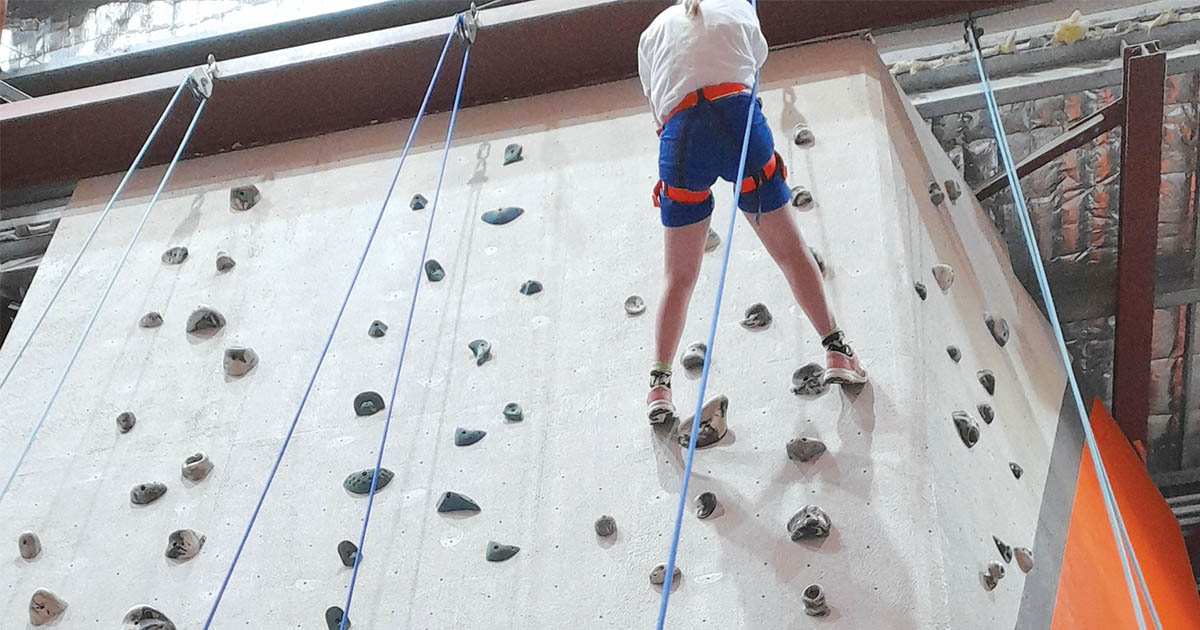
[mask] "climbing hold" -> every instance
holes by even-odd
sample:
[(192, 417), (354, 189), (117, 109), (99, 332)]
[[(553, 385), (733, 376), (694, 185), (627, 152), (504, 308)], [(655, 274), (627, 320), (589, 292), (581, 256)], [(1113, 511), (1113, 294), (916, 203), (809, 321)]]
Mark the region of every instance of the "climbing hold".
[(469, 429), (458, 427), (455, 433), (455, 446), (466, 446), (471, 445), (479, 441), (486, 435), (486, 431), (481, 430)]
[(139, 605), (133, 607), (126, 612), (122, 621), (122, 630), (176, 630), (175, 624), (165, 615), (156, 609), (145, 605)]
[(792, 541), (797, 542), (807, 539), (816, 538), (824, 538), (828, 536), (831, 525), (830, 517), (820, 508), (814, 505), (806, 505), (789, 520), (787, 527)]
[(823, 588), (817, 584), (812, 584), (805, 588), (802, 597), (802, 601), (805, 606), (805, 613), (810, 616), (819, 617), (826, 616), (829, 612)]
[(982, 402), (977, 405), (977, 410), (983, 421), (987, 424), (991, 424), (996, 416), (993, 407), (988, 403)]
[(825, 444), (818, 440), (805, 437), (791, 439), (786, 446), (786, 451), (789, 459), (794, 461), (807, 462), (817, 459), (821, 455), (828, 449)]
[(695, 513), (698, 519), (704, 520), (713, 515), (718, 506), (718, 502), (714, 493), (710, 492), (703, 492), (694, 499)]
[(954, 411), (952, 415), (953, 421), (960, 436), (965, 445), (969, 448), (973, 447), (977, 443), (980, 436), (980, 431), (978, 425), (975, 420), (963, 411)]
[(954, 272), (953, 268), (945, 264), (938, 264), (932, 267), (932, 272), (936, 281), (943, 293), (947, 292), (953, 283), (954, 279)]
[(161, 326), (163, 319), (161, 314), (155, 311), (152, 311), (143, 316), (139, 321), (139, 327), (146, 328), (155, 328)]
[(921, 300), (925, 300), (927, 296), (927, 290), (924, 284), (917, 280), (914, 284), (914, 288)]
[(346, 567), (353, 567), (355, 563), (358, 552), (357, 546), (352, 542), (348, 540), (343, 540), (338, 544), (337, 549), (338, 554), (342, 563)]
[(166, 264), (175, 265), (180, 264), (186, 260), (188, 256), (188, 248), (176, 246), (169, 249), (164, 252), (161, 257), (162, 262)]
[(810, 247), (809, 250), (817, 266), (818, 270), (822, 277), (826, 277), (826, 265), (824, 259), (817, 250)]
[[(375, 468), (370, 468), (358, 472), (352, 473), (344, 480), (343, 485), (346, 490), (353, 494), (360, 495), (366, 495), (371, 493), (371, 487), (372, 479), (375, 475)], [(376, 481), (376, 491), (381, 490), (387, 486), (394, 477), (394, 473), (388, 469), (379, 467), (378, 477)]]
[(941, 205), (945, 199), (945, 195), (942, 190), (941, 186), (936, 182), (931, 182), (928, 187), (928, 191), (931, 202), (936, 206)]
[(990, 561), (985, 571), (981, 572), (981, 576), (986, 590), (990, 591), (995, 589), (1000, 579), (1004, 578), (1005, 572), (1004, 566), (999, 561)]
[[(721, 440), (727, 434), (727, 426), (726, 415), (728, 404), (728, 398), (724, 395), (719, 395), (706, 402), (701, 411), (696, 446), (702, 448), (712, 445)], [(676, 440), (685, 447), (689, 444), (692, 427), (695, 418), (693, 415), (679, 425)]]
[[(660, 563), (653, 568), (650, 574), (650, 583), (657, 586), (661, 586), (665, 583), (666, 569), (666, 564)], [(675, 566), (672, 575), (672, 584), (676, 585), (680, 583), (681, 571), (678, 566)]]
[(710, 252), (715, 250), (720, 246), (721, 240), (721, 236), (709, 226), (705, 243), (704, 252)]
[(506, 404), (502, 412), (506, 420), (513, 422), (519, 422), (523, 421), (523, 411), (520, 405), (515, 402), (511, 402)]
[(523, 160), (522, 152), (523, 150), (521, 144), (513, 143), (506, 146), (504, 156), (504, 165), (508, 165)]
[(944, 183), (944, 188), (952, 203), (956, 201), (961, 196), (962, 192), (961, 188), (955, 180), (946, 180)]
[(769, 311), (765, 305), (761, 303), (755, 303), (746, 309), (744, 317), (740, 324), (747, 329), (761, 329), (766, 327), (772, 322), (772, 317)]
[(379, 412), (386, 407), (381, 395), (373, 391), (366, 391), (357, 395), (354, 400), (354, 409), (357, 416), (369, 416)]
[(239, 377), (243, 376), (255, 368), (259, 360), (257, 355), (252, 349), (244, 347), (232, 347), (226, 349), (224, 355), (224, 370), (227, 375), (235, 377)]
[(23, 532), (18, 538), (19, 555), (26, 560), (32, 560), (41, 552), (42, 548), (40, 541), (37, 535), (32, 532)]
[(119, 430), (122, 434), (127, 433), (136, 425), (136, 417), (131, 411), (126, 411), (119, 414), (115, 420)]
[(946, 350), (950, 358), (957, 364), (961, 359), (961, 353), (958, 347), (951, 345), (947, 346)]
[(1020, 479), (1023, 474), (1023, 470), (1021, 466), (1014, 462), (1009, 463), (1010, 470), (1016, 479)]
[(440, 282), (445, 276), (445, 271), (438, 261), (431, 259), (425, 262), (424, 268), (429, 282)]
[(502, 544), (494, 541), (489, 541), (487, 545), (486, 554), (486, 559), (491, 562), (501, 562), (511, 558), (519, 552), (520, 548), (516, 546)]
[(482, 215), (482, 220), (487, 223), (494, 225), (504, 225), (514, 220), (523, 214), (524, 210), (518, 207), (507, 207), (499, 209), (493, 210), (486, 212)]
[(1002, 541), (997, 537), (993, 535), (993, 540), (1001, 557), (1006, 563), (1010, 563), (1013, 558), (1013, 549)]
[[(340, 607), (332, 606), (326, 610), (325, 617), (327, 626), (327, 630), (341, 630), (344, 612)], [(351, 621), (347, 618), (344, 625), (345, 629), (348, 630), (351, 626)]]
[(167, 486), (159, 482), (152, 482), (137, 485), (133, 487), (130, 492), (130, 500), (133, 505), (145, 505), (153, 502), (164, 495), (167, 491)]
[(811, 362), (795, 370), (792, 377), (793, 386), (791, 390), (793, 394), (800, 396), (819, 396), (827, 390), (828, 386), (824, 379), (825, 367), (819, 363)]
[(491, 346), (487, 341), (480, 339), (476, 339), (468, 344), (475, 357), (477, 366), (480, 366), (492, 358), (490, 351)]
[(428, 200), (421, 194), (417, 192), (412, 198), (410, 202), (410, 208), (414, 211), (422, 210), (427, 206)]
[(197, 555), (206, 541), (206, 537), (190, 529), (181, 529), (170, 533), (168, 541), (168, 547), (165, 553), (167, 558), (185, 561), (190, 559)]
[(801, 185), (797, 185), (791, 188), (791, 205), (796, 208), (803, 209), (811, 207), (813, 200), (813, 195), (807, 188)]
[(441, 496), (437, 505), (437, 512), (442, 513), (448, 513), (464, 511), (469, 512), (480, 512), (481, 508), (475, 501), (466, 496), (456, 492), (448, 491)]
[(643, 299), (637, 295), (631, 295), (624, 301), (624, 307), (627, 315), (634, 316), (639, 315), (645, 311), (645, 304)]
[(181, 468), (181, 473), (184, 478), (194, 482), (198, 482), (203, 480), (210, 474), (214, 467), (214, 465), (204, 452), (197, 452), (186, 458)]
[(985, 314), (985, 323), (996, 342), (1002, 347), (1006, 346), (1009, 336), (1009, 326), (1007, 320), (1002, 317), (997, 317), (990, 314)]
[(29, 606), (29, 613), (30, 623), (34, 626), (41, 626), (54, 622), (61, 616), (68, 606), (67, 602), (63, 600), (50, 591), (44, 588), (39, 588), (32, 594)]
[(543, 286), (538, 280), (528, 280), (521, 285), (520, 293), (529, 296), (539, 293), (543, 290)]
[(221, 250), (216, 259), (216, 267), (217, 271), (222, 273), (230, 270), (235, 267), (236, 261), (227, 253)]
[(388, 326), (380, 320), (374, 320), (370, 326), (368, 331), (368, 335), (373, 338), (379, 338), (383, 337), (388, 329)]
[(805, 146), (813, 144), (815, 138), (813, 133), (807, 124), (803, 122), (799, 122), (792, 128), (792, 135), (793, 141), (796, 146)]
[(214, 309), (205, 305), (200, 305), (191, 313), (186, 323), (185, 331), (189, 334), (200, 336), (211, 336), (225, 326), (227, 322), (224, 316)]
[(603, 537), (609, 537), (615, 534), (617, 529), (615, 518), (609, 515), (603, 515), (594, 522), (594, 529), (597, 535)]
[(261, 200), (261, 194), (255, 185), (246, 185), (231, 188), (230, 193), (230, 201), (231, 209), (235, 211), (246, 211), (250, 209)]
[(1022, 572), (1027, 573), (1033, 568), (1034, 561), (1033, 558), (1033, 552), (1031, 549), (1024, 547), (1013, 547), (1013, 553), (1017, 561), (1018, 566)]
[(990, 370), (984, 369), (977, 372), (977, 376), (980, 383), (982, 385), (989, 395), (994, 395), (995, 389), (995, 376)]
[(702, 368), (705, 360), (705, 356), (707, 349), (705, 344), (701, 342), (697, 342), (691, 344), (681, 357), (681, 363), (685, 370), (696, 370)]

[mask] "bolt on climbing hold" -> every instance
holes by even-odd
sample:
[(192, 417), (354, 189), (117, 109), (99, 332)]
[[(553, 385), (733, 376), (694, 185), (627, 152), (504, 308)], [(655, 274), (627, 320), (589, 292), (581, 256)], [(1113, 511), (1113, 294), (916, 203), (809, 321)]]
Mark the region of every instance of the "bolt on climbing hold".
[[(654, 567), (650, 573), (649, 579), (651, 584), (657, 586), (661, 586), (665, 583), (666, 573), (666, 567), (665, 563), (660, 563)], [(681, 571), (679, 567), (675, 566), (672, 573), (672, 584), (676, 585), (680, 584), (681, 575)]]
[(223, 364), (225, 373), (230, 376), (235, 377), (239, 377), (243, 376), (252, 370), (257, 366), (259, 360), (258, 356), (252, 349), (245, 347), (232, 347), (225, 350)]
[(424, 268), (427, 277), (430, 282), (438, 282), (445, 278), (445, 271), (438, 261), (434, 259), (430, 259), (425, 263)]
[(1013, 551), (1012, 547), (1006, 544), (997, 537), (993, 536), (994, 543), (1001, 557), (1006, 563), (1010, 563), (1013, 558)]
[(617, 530), (617, 525), (614, 517), (607, 515), (603, 515), (594, 522), (594, 529), (597, 535), (603, 537), (609, 537), (615, 534)]
[(989, 395), (994, 395), (996, 382), (994, 374), (990, 370), (984, 369), (977, 372), (977, 376), (980, 383)]
[(927, 297), (927, 290), (925, 285), (921, 281), (916, 281), (913, 286), (916, 292), (923, 302)]
[(703, 492), (695, 497), (694, 501), (695, 513), (698, 519), (703, 520), (707, 519), (716, 512), (718, 505), (718, 500), (714, 493), (710, 492)]
[(486, 212), (482, 215), (482, 220), (487, 223), (494, 225), (504, 225), (516, 219), (524, 213), (524, 209), (517, 207), (507, 207), (499, 209), (493, 210)]
[(805, 437), (801, 437), (790, 440), (786, 446), (786, 452), (789, 459), (794, 461), (807, 462), (812, 461), (820, 457), (828, 449), (822, 441)]
[(1007, 320), (1002, 317), (997, 317), (989, 313), (985, 315), (985, 323), (992, 336), (999, 346), (1004, 347), (1008, 341), (1009, 335), (1009, 326)]
[(218, 253), (215, 263), (217, 271), (223, 273), (230, 270), (236, 266), (236, 261), (226, 252), (222, 251)]
[(825, 367), (817, 362), (810, 362), (794, 371), (792, 378), (793, 385), (790, 391), (795, 395), (809, 397), (819, 396), (827, 390), (828, 386), (824, 379)]
[[(327, 630), (341, 630), (343, 617), (345, 613), (340, 607), (332, 606), (326, 610), (325, 617), (327, 626)], [(347, 618), (344, 625), (347, 630), (352, 627), (351, 621)]]
[(481, 508), (475, 501), (464, 495), (453, 491), (448, 491), (442, 494), (437, 505), (437, 512), (442, 513), (463, 512), (480, 512)]
[(261, 194), (258, 188), (254, 185), (246, 185), (230, 188), (230, 205), (232, 210), (237, 211), (247, 211), (256, 205), (261, 199)]
[(789, 520), (787, 528), (792, 541), (797, 542), (807, 539), (827, 537), (831, 526), (830, 518), (822, 509), (814, 505), (806, 505)]
[(521, 285), (520, 292), (525, 295), (531, 296), (541, 292), (543, 289), (543, 284), (536, 280), (528, 280)]
[(1023, 573), (1028, 573), (1033, 567), (1034, 562), (1033, 557), (1033, 552), (1031, 549), (1024, 547), (1013, 547), (1013, 553), (1016, 559), (1018, 566)]
[(961, 196), (962, 192), (961, 188), (955, 180), (946, 180), (944, 183), (945, 190), (952, 204)]
[(523, 411), (520, 405), (515, 402), (511, 402), (506, 404), (502, 412), (506, 420), (513, 422), (519, 422), (523, 421)]
[(187, 247), (176, 246), (166, 250), (161, 256), (161, 261), (166, 264), (172, 265), (176, 265), (180, 264), (186, 260), (189, 254)]
[(388, 330), (388, 326), (380, 320), (374, 320), (370, 326), (368, 331), (368, 335), (373, 338), (380, 338), (384, 336)]
[(516, 546), (503, 544), (493, 541), (489, 541), (486, 550), (486, 559), (490, 562), (501, 562), (510, 559), (519, 552), (520, 548)]
[[(719, 395), (706, 402), (702, 408), (696, 444), (698, 448), (705, 448), (721, 440), (727, 433), (727, 425), (726, 414), (728, 406), (728, 398), (724, 395)], [(678, 426), (676, 439), (685, 448), (690, 441), (690, 435), (695, 416), (692, 416)]]
[(935, 206), (941, 205), (945, 199), (945, 195), (941, 187), (936, 181), (929, 184), (928, 189), (930, 200)]
[(386, 407), (381, 395), (373, 391), (365, 391), (357, 395), (354, 400), (354, 410), (357, 416), (369, 416), (379, 412)]
[(467, 429), (460, 427), (456, 429), (454, 441), (456, 446), (469, 446), (481, 440), (486, 435), (486, 431), (471, 429)]
[(824, 260), (820, 253), (815, 249), (810, 247), (809, 250), (817, 266), (819, 272), (822, 277), (827, 277), (827, 268)]
[(26, 560), (31, 560), (41, 553), (42, 547), (39, 538), (34, 532), (22, 532), (18, 538), (18, 545), (20, 557)]
[(1023, 470), (1021, 466), (1014, 462), (1009, 463), (1010, 470), (1016, 479), (1020, 479), (1023, 474)]
[(227, 322), (224, 316), (214, 309), (205, 305), (200, 305), (190, 314), (185, 327), (186, 333), (201, 336), (211, 336), (225, 326)]
[(122, 630), (176, 630), (175, 624), (164, 614), (156, 609), (146, 605), (138, 605), (129, 609), (122, 618)]
[(697, 370), (703, 367), (707, 350), (706, 344), (702, 342), (695, 342), (690, 345), (681, 357), (681, 363), (685, 370)]
[(952, 360), (956, 363), (960, 362), (961, 358), (961, 352), (958, 347), (951, 345), (946, 348), (947, 353)]
[(167, 558), (185, 561), (195, 557), (200, 551), (206, 541), (206, 537), (190, 529), (181, 529), (173, 532), (169, 535), (168, 546), (165, 554)]
[(412, 210), (415, 211), (421, 210), (427, 207), (428, 201), (422, 194), (418, 193), (412, 197), (409, 205)]
[(802, 595), (802, 601), (805, 606), (805, 613), (810, 616), (820, 617), (826, 616), (829, 612), (824, 591), (820, 585), (816, 584), (812, 584), (805, 588)]
[(951, 266), (944, 264), (938, 264), (932, 267), (932, 273), (936, 281), (943, 293), (947, 293), (954, 281), (954, 271)]
[(477, 366), (480, 366), (492, 358), (490, 350), (491, 350), (490, 343), (485, 340), (477, 339), (469, 343), (469, 349), (473, 352)]
[(133, 505), (145, 505), (153, 502), (163, 496), (167, 491), (167, 486), (160, 482), (150, 482), (137, 485), (132, 488), (130, 492), (130, 500)]
[(642, 314), (645, 310), (645, 302), (639, 295), (631, 295), (624, 301), (624, 308), (628, 316), (636, 316)]
[(742, 326), (748, 329), (762, 329), (768, 326), (772, 321), (772, 316), (766, 306), (761, 303), (754, 303), (746, 309), (744, 317), (740, 322)]
[(977, 405), (977, 410), (983, 421), (987, 424), (991, 424), (996, 416), (993, 407), (988, 403), (982, 402)]
[(978, 441), (980, 436), (980, 431), (977, 422), (964, 411), (955, 411), (952, 415), (953, 421), (963, 443), (969, 448), (973, 447)]
[(337, 547), (337, 551), (342, 564), (346, 567), (353, 567), (358, 555), (358, 548), (354, 543), (348, 540), (342, 540)]
[(523, 160), (523, 149), (521, 145), (516, 143), (513, 143), (506, 146), (504, 154), (504, 159), (503, 164), (507, 165)]
[(32, 626), (42, 626), (56, 621), (64, 612), (68, 606), (67, 602), (45, 588), (39, 588), (32, 594), (28, 610), (30, 622)]
[[(343, 486), (348, 492), (358, 495), (367, 495), (371, 493), (371, 487), (372, 479), (375, 473), (375, 468), (369, 468), (351, 474), (343, 481)], [(394, 477), (394, 473), (388, 469), (380, 467), (375, 490), (378, 491), (386, 487)]]
[(997, 561), (990, 561), (985, 571), (981, 572), (981, 576), (985, 590), (990, 591), (995, 589), (998, 584), (999, 580), (1005, 576), (1005, 570), (1003, 565)]
[(791, 188), (791, 205), (799, 209), (805, 209), (810, 208), (814, 200), (811, 192), (805, 187), (801, 185), (797, 185)]
[(815, 137), (813, 133), (807, 124), (803, 122), (799, 122), (792, 128), (792, 135), (793, 141), (796, 146), (805, 146), (813, 144)]
[(705, 252), (710, 252), (715, 250), (721, 245), (721, 236), (709, 226), (706, 238), (704, 249)]
[(184, 478), (194, 482), (198, 482), (204, 480), (211, 472), (214, 468), (214, 464), (204, 452), (197, 452), (187, 457), (184, 462), (181, 468), (181, 474)]
[(142, 328), (155, 328), (161, 326), (163, 322), (162, 316), (159, 312), (153, 311), (146, 314), (140, 318), (138, 326)]
[(136, 415), (129, 411), (126, 411), (119, 414), (115, 420), (119, 430), (122, 434), (127, 433), (136, 425)]

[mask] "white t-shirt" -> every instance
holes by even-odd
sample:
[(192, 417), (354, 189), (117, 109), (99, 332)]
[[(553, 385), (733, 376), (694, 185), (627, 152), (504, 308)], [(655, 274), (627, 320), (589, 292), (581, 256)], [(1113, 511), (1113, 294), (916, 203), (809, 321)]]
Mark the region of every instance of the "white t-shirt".
[(660, 124), (670, 111), (689, 93), (709, 85), (738, 82), (748, 86), (753, 83), (755, 72), (766, 60), (768, 47), (753, 6), (746, 0), (702, 0), (698, 16), (692, 18), (687, 16), (681, 4), (675, 4), (661, 12), (641, 35), (639, 43), (639, 73), (643, 87), (656, 119)]

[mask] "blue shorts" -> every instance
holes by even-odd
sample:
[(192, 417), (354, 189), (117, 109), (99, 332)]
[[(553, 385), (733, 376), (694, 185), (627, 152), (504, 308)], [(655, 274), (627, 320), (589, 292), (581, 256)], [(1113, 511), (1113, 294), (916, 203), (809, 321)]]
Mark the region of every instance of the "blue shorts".
[[(747, 115), (747, 107), (754, 106), (754, 111), (744, 176), (749, 177), (761, 171), (774, 155), (774, 141), (760, 106), (745, 92), (710, 101), (705, 100), (670, 117), (660, 135), (659, 176), (664, 186), (692, 191), (707, 191), (719, 178), (732, 182), (737, 178)], [(759, 183), (755, 190), (741, 194), (738, 205), (744, 212), (769, 212), (784, 206), (791, 197), (780, 163), (770, 178)], [(669, 198), (665, 191), (659, 196), (662, 224), (667, 227), (682, 227), (708, 219), (713, 209), (713, 199), (710, 193), (703, 201), (688, 203)]]

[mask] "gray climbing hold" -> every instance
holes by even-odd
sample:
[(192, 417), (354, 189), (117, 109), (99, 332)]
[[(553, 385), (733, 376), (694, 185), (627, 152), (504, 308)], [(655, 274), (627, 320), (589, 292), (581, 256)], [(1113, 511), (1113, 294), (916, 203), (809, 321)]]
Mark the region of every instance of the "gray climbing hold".
[(936, 281), (943, 293), (947, 292), (953, 284), (955, 274), (953, 268), (945, 264), (938, 264), (932, 267), (932, 273)]
[[(369, 468), (351, 474), (344, 480), (343, 485), (348, 492), (358, 495), (367, 495), (371, 493), (371, 489), (372, 479), (375, 475), (375, 468)], [(378, 491), (384, 489), (394, 477), (394, 473), (388, 469), (380, 467), (375, 490)]]
[(116, 423), (121, 434), (127, 433), (133, 429), (137, 421), (135, 414), (129, 411), (126, 411), (119, 414), (116, 419)]
[(466, 446), (471, 445), (479, 441), (486, 435), (486, 431), (471, 429), (467, 429), (460, 427), (456, 429), (454, 441), (456, 446)]
[(792, 541), (797, 542), (808, 539), (827, 537), (831, 526), (830, 518), (822, 509), (814, 505), (806, 505), (789, 520), (787, 528)]
[(995, 536), (993, 536), (994, 543), (1001, 557), (1006, 563), (1010, 563), (1013, 558), (1013, 551), (1012, 547), (1008, 545)]
[(977, 405), (977, 410), (982, 420), (987, 424), (991, 424), (996, 416), (993, 407), (988, 403), (982, 402)]
[(957, 346), (951, 345), (946, 348), (948, 356), (956, 363), (960, 362), (961, 358), (961, 352)]
[(373, 391), (366, 391), (357, 395), (354, 400), (354, 410), (357, 416), (369, 416), (379, 412), (385, 408), (385, 404), (381, 395)]
[(1004, 347), (1008, 341), (1010, 332), (1008, 323), (1006, 319), (1002, 317), (997, 317), (989, 313), (985, 315), (985, 323), (989, 331), (999, 346)]
[(805, 613), (810, 616), (821, 617), (828, 615), (829, 610), (823, 588), (817, 584), (811, 584), (803, 590), (802, 601), (805, 606)]
[(185, 561), (195, 557), (201, 550), (206, 540), (205, 536), (190, 529), (181, 529), (170, 533), (168, 541), (168, 547), (165, 553), (167, 558)]
[(235, 211), (246, 211), (250, 209), (261, 200), (261, 194), (255, 185), (245, 185), (231, 188), (230, 193), (230, 201), (231, 209)]
[(961, 196), (962, 192), (961, 188), (955, 180), (946, 180), (943, 185), (949, 198), (952, 203), (956, 201)]
[(488, 341), (480, 339), (476, 339), (468, 344), (469, 348), (475, 356), (477, 366), (480, 366), (492, 358), (490, 351), (491, 347)]
[(945, 195), (942, 190), (941, 186), (936, 182), (931, 182), (928, 187), (928, 191), (931, 203), (936, 206), (941, 205), (945, 199)]
[(257, 355), (252, 349), (245, 347), (232, 347), (225, 350), (223, 363), (225, 373), (230, 376), (235, 377), (239, 377), (243, 376), (255, 368), (259, 360)]
[[(700, 416), (700, 424), (697, 430), (697, 448), (704, 448), (712, 445), (721, 440), (727, 433), (727, 418), (728, 398), (724, 395), (719, 395), (707, 401), (702, 408)], [(690, 436), (695, 417), (693, 415), (679, 425), (676, 438), (681, 445), (686, 447), (690, 441)]]
[(801, 437), (790, 440), (787, 444), (786, 449), (787, 455), (790, 460), (804, 462), (812, 461), (820, 457), (828, 449), (822, 441), (805, 437)]
[(358, 548), (354, 543), (348, 540), (342, 540), (337, 547), (337, 551), (342, 564), (346, 567), (353, 567), (358, 555)]
[(486, 212), (482, 216), (482, 220), (487, 223), (494, 225), (504, 225), (514, 220), (523, 214), (524, 210), (518, 207), (507, 207)]
[(427, 277), (430, 282), (438, 282), (445, 278), (445, 271), (438, 261), (434, 259), (430, 259), (425, 263), (424, 267)]
[(153, 311), (144, 315), (139, 321), (139, 327), (144, 328), (156, 328), (162, 325), (163, 321), (162, 315), (159, 312)]
[(624, 301), (624, 308), (627, 314), (627, 315), (634, 316), (642, 314), (645, 310), (645, 302), (639, 295), (631, 295)]
[[(325, 617), (327, 626), (327, 630), (341, 630), (344, 612), (340, 607), (332, 606), (326, 610)], [(347, 618), (344, 626), (346, 630), (351, 629), (351, 621)]]
[(523, 160), (523, 155), (522, 154), (523, 150), (521, 144), (513, 143), (506, 146), (504, 156), (504, 165), (508, 165)]
[(803, 122), (799, 122), (792, 128), (792, 137), (793, 141), (796, 146), (807, 146), (813, 144), (815, 138), (813, 133), (807, 124)]
[(609, 515), (603, 515), (594, 522), (594, 529), (597, 535), (603, 537), (609, 537), (615, 534), (617, 529), (615, 518)]
[(1015, 479), (1020, 479), (1023, 474), (1023, 468), (1018, 464), (1014, 462), (1009, 462), (1010, 471), (1011, 471)]
[(163, 496), (167, 491), (167, 486), (159, 482), (150, 482), (137, 485), (132, 488), (130, 492), (130, 500), (133, 505), (145, 505), (153, 502)]
[(374, 320), (370, 326), (369, 325), (368, 335), (373, 338), (379, 338), (384, 337), (388, 329), (388, 326), (380, 320)]
[(981, 576), (985, 590), (990, 591), (995, 589), (998, 584), (999, 580), (1003, 578), (1005, 574), (1004, 566), (999, 561), (989, 561), (987, 569), (981, 572)]
[(698, 519), (703, 520), (708, 518), (714, 514), (718, 506), (717, 498), (713, 492), (703, 492), (694, 499), (695, 513)]
[(176, 630), (175, 624), (164, 614), (156, 609), (146, 605), (138, 605), (129, 609), (122, 618), (122, 630)]
[(978, 441), (980, 436), (980, 430), (976, 421), (964, 411), (955, 411), (952, 415), (953, 421), (963, 443), (969, 448), (973, 447)]
[(697, 370), (702, 368), (705, 360), (705, 356), (707, 349), (705, 343), (697, 342), (691, 344), (681, 357), (681, 363), (685, 370)]
[(185, 333), (201, 336), (211, 336), (225, 326), (227, 322), (224, 316), (214, 309), (205, 305), (199, 305), (189, 316), (185, 328)]
[(523, 411), (520, 405), (515, 402), (511, 402), (506, 404), (502, 412), (506, 420), (513, 422), (519, 422), (523, 421)]
[(541, 292), (543, 289), (543, 284), (536, 280), (528, 280), (521, 285), (520, 292), (525, 295), (531, 296)]
[(181, 468), (181, 474), (184, 478), (194, 482), (198, 482), (204, 480), (211, 472), (214, 468), (214, 464), (204, 452), (197, 452), (186, 458)]
[(19, 535), (18, 542), (19, 553), (21, 557), (26, 560), (31, 560), (41, 553), (42, 547), (39, 538), (35, 533), (26, 531)]
[(710, 252), (715, 250), (721, 245), (721, 236), (709, 226), (706, 238), (704, 249), (705, 252)]
[(772, 316), (766, 306), (761, 303), (755, 303), (748, 307), (745, 312), (744, 318), (740, 322), (742, 326), (748, 329), (762, 329), (768, 326), (772, 321)]
[(817, 362), (811, 362), (795, 370), (793, 374), (791, 392), (796, 395), (810, 397), (822, 395), (827, 390), (828, 386), (824, 379), (825, 367)]
[(827, 268), (824, 259), (818, 251), (810, 247), (809, 250), (817, 266), (819, 272), (822, 277), (827, 277)]
[(811, 192), (805, 187), (801, 185), (797, 185), (791, 188), (791, 206), (801, 209), (810, 208), (814, 200)]
[(221, 273), (227, 272), (236, 266), (236, 261), (227, 253), (223, 251), (219, 252), (215, 263), (217, 271)]
[[(660, 563), (652, 569), (649, 579), (651, 584), (657, 586), (661, 586), (665, 583), (666, 575), (666, 564)], [(675, 566), (672, 573), (672, 584), (677, 586), (680, 582), (681, 576), (681, 571), (678, 566)]]
[(464, 512), (480, 512), (481, 508), (475, 501), (466, 496), (456, 492), (448, 491), (442, 494), (437, 505), (437, 512), (441, 513)]
[(169, 249), (164, 252), (161, 257), (161, 261), (166, 264), (172, 265), (176, 265), (180, 264), (186, 260), (189, 253), (186, 247), (177, 246)]
[(1014, 556), (1016, 559), (1018, 566), (1023, 573), (1028, 573), (1033, 567), (1034, 563), (1033, 552), (1031, 549), (1024, 547), (1014, 547), (1013, 552)]
[(490, 562), (501, 562), (510, 559), (520, 551), (520, 547), (503, 544), (493, 541), (489, 541), (486, 550), (486, 559)]
[(924, 301), (927, 297), (927, 290), (925, 285), (919, 281), (915, 281), (914, 284), (914, 288), (920, 299)]
[(56, 621), (68, 607), (67, 602), (45, 588), (39, 588), (32, 594), (28, 610), (30, 622), (32, 626), (42, 626)]
[(989, 395), (994, 395), (995, 389), (995, 376), (990, 370), (984, 369), (977, 372), (977, 376), (980, 383)]
[(421, 210), (427, 207), (428, 201), (422, 194), (418, 193), (411, 198), (410, 207), (413, 211)]

